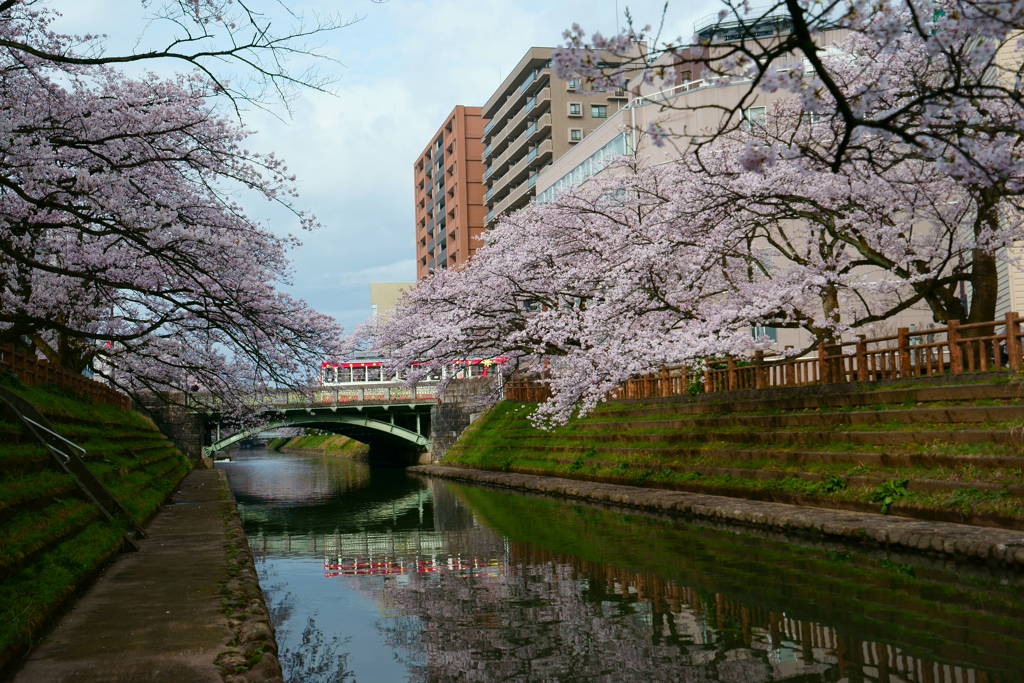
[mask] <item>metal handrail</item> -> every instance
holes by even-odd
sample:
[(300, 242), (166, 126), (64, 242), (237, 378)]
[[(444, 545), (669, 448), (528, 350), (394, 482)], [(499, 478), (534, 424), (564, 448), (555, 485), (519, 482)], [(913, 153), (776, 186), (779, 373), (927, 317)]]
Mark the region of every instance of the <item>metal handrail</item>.
[(52, 436), (57, 438), (85, 454), (87, 450), (58, 433), (34, 420), (24, 415), (20, 415), (21, 419), (30, 423), (36, 427), (43, 430)]

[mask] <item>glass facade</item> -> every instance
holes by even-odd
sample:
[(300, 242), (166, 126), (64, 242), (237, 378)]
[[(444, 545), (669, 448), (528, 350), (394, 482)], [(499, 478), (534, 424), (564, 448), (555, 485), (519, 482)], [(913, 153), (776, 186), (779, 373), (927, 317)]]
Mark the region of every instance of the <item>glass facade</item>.
[(607, 143), (537, 196), (535, 201), (542, 203), (552, 201), (559, 192), (579, 185), (608, 166), (615, 158), (632, 153), (632, 132), (626, 131), (618, 135)]

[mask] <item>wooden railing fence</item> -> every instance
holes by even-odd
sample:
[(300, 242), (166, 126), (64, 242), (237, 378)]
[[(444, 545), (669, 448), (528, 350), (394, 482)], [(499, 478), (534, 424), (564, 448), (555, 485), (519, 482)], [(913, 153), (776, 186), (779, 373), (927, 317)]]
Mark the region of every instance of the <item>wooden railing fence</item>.
[[(1003, 319), (969, 324), (949, 320), (945, 326), (913, 331), (900, 327), (895, 335), (871, 338), (861, 335), (852, 341), (819, 345), (816, 355), (796, 358), (766, 359), (760, 350), (749, 360), (730, 358), (709, 360), (700, 374), (688, 366), (667, 366), (654, 373), (634, 377), (621, 384), (613, 393), (612, 398), (652, 398), (676, 396), (699, 392), (708, 393), (790, 386), (898, 379), (951, 373), (982, 372), (1007, 369), (1018, 372), (1023, 366), (1020, 314), (1008, 313)], [(551, 395), (543, 379), (511, 379), (506, 386), (505, 396), (508, 400), (528, 402), (543, 401)]]
[(106, 385), (70, 371), (48, 362), (40, 360), (27, 353), (16, 351), (12, 345), (0, 345), (0, 368), (13, 372), (21, 381), (30, 386), (51, 385), (70, 390), (88, 399), (126, 410), (131, 406), (131, 398)]

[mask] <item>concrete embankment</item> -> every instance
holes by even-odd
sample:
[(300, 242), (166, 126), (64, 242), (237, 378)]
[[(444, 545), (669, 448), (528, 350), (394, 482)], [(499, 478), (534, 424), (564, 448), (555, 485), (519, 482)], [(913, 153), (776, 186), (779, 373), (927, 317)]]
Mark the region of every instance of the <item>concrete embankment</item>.
[(273, 450), (289, 453), (314, 454), (328, 455), (354, 459), (365, 459), (369, 452), (369, 446), (360, 442), (341, 435), (330, 434), (326, 435), (306, 435), (272, 440), (267, 446)]
[(538, 475), (488, 471), (439, 465), (427, 465), (410, 468), (411, 472), (455, 480), (674, 514), (855, 542), (921, 551), (1024, 569), (1024, 533), (1017, 531), (911, 519), (877, 514), (825, 509), (694, 493), (646, 488)]
[(33, 652), (14, 679), (17, 683), (43, 681), (212, 681), (282, 681), (272, 629), (246, 540), (222, 472), (198, 469), (187, 476), (171, 499), (150, 524), (137, 552), (119, 555)]

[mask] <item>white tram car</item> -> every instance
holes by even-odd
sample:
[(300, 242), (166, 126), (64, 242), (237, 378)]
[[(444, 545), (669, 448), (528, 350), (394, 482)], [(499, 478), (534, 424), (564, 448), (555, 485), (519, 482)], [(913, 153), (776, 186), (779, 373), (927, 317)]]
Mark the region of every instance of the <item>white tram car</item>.
[[(321, 383), (325, 386), (351, 387), (369, 384), (396, 383), (402, 382), (400, 376), (386, 375), (384, 369), (385, 361), (381, 359), (363, 359), (356, 361), (344, 361), (340, 362), (324, 361), (321, 365)], [(446, 367), (432, 372), (424, 381), (436, 381), (444, 377), (462, 378), (488, 376), (489, 372), (493, 372), (495, 366), (505, 362), (507, 357), (502, 356), (488, 359), (461, 359), (451, 362), (454, 367)]]

